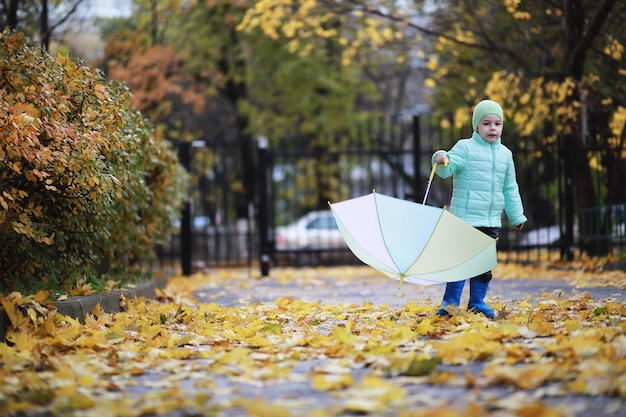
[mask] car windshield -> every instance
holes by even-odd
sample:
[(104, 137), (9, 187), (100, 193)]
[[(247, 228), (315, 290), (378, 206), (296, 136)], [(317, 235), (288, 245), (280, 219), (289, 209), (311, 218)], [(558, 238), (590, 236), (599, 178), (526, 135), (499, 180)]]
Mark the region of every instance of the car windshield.
[(333, 217), (323, 217), (315, 219), (308, 223), (307, 229), (339, 229)]

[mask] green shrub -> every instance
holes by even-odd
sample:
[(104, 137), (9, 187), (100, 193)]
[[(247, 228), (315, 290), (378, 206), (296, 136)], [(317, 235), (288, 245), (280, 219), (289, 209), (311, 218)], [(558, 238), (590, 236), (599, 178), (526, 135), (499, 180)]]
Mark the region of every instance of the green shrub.
[(42, 49), (27, 42), (22, 35), (3, 33), (0, 37), (0, 266), (0, 293), (15, 290), (30, 292), (41, 288), (67, 289), (84, 282), (100, 285), (109, 280), (126, 281), (139, 273), (139, 260), (153, 256), (153, 244), (167, 236), (173, 218), (179, 213), (186, 175), (169, 143), (158, 136), (148, 121), (131, 106), (131, 94), (123, 84), (106, 81), (103, 75), (66, 56), (52, 57)]

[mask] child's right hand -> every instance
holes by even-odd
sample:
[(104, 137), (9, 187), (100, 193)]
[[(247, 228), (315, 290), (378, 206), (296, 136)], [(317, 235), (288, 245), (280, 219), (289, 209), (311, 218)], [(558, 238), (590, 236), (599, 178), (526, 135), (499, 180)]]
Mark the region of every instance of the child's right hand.
[(436, 155), (435, 160), (438, 164), (441, 164), (448, 165), (449, 161), (446, 153), (440, 153)]

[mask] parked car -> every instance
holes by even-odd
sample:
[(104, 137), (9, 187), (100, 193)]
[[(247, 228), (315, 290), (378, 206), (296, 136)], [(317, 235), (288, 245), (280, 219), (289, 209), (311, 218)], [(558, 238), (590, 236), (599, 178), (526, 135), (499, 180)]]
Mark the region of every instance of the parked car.
[(277, 227), (275, 231), (276, 250), (346, 248), (347, 246), (339, 230), (332, 212), (328, 211), (314, 211), (309, 213), (290, 224)]
[[(518, 243), (520, 247), (539, 246), (558, 246), (561, 242), (561, 229), (559, 225), (553, 225), (551, 226), (543, 227), (527, 232)], [(578, 228), (575, 224), (574, 231), (574, 238), (578, 238)]]
[[(194, 216), (192, 219), (192, 232), (206, 232), (211, 225), (210, 217), (206, 216)], [(181, 223), (181, 219), (176, 219), (173, 223), (175, 233), (177, 234), (180, 233)]]
[(561, 237), (560, 228), (557, 224), (553, 226), (544, 227), (533, 230), (526, 233), (519, 242), (519, 246), (547, 246), (556, 244), (560, 241)]

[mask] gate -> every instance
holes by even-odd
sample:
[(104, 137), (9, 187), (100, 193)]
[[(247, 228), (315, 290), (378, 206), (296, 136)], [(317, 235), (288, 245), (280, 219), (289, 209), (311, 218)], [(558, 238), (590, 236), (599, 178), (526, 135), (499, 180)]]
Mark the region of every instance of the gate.
[(180, 268), (184, 275), (210, 268), (251, 266), (258, 259), (259, 247), (257, 220), (255, 214), (256, 209), (252, 197), (254, 190), (245, 189), (245, 179), (256, 167), (248, 161), (255, 158), (256, 146), (253, 140), (225, 141), (211, 141), (197, 140), (192, 142), (180, 142), (178, 146), (180, 163), (189, 171), (189, 199), (185, 202), (180, 220), (175, 221), (176, 227), (170, 241), (155, 248), (160, 268)]

